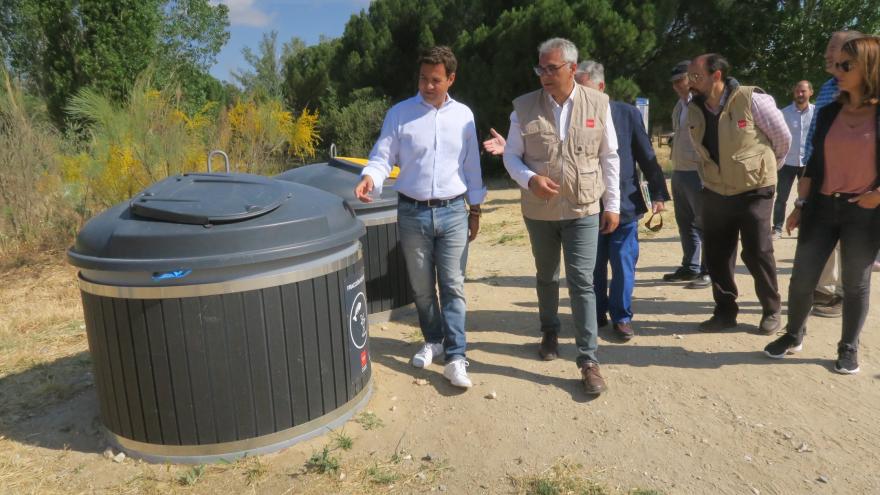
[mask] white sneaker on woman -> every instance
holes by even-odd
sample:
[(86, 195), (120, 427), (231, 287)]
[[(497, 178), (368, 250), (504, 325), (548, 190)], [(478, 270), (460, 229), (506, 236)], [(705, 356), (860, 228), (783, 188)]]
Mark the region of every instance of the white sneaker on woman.
[(464, 388), (471, 388), (473, 385), (467, 374), (466, 368), (470, 364), (463, 358), (456, 359), (446, 364), (443, 374), (454, 386)]
[(425, 343), (421, 349), (416, 353), (412, 359), (413, 366), (420, 368), (425, 368), (432, 363), (434, 358), (443, 354), (444, 350), (442, 343)]

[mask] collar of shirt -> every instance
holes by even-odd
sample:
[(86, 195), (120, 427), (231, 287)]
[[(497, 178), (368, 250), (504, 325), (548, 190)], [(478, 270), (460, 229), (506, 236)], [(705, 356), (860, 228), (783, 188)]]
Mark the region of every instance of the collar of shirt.
[(578, 86), (575, 84), (568, 96), (561, 105), (557, 103), (550, 93), (545, 93), (545, 96), (551, 104), (551, 108), (554, 114), (555, 122), (559, 139), (564, 141), (566, 137), (570, 119), (571, 108), (573, 107), (574, 93)]
[[(419, 91), (415, 97), (417, 102), (427, 107), (437, 109), (433, 105), (426, 101)], [(447, 92), (444, 103), (441, 105), (440, 110), (446, 107), (455, 101)]]

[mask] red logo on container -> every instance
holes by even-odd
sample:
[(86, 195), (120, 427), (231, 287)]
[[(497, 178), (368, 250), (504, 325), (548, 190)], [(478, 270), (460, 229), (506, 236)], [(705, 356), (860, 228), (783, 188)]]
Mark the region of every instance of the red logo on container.
[(585, 123), (586, 127), (590, 128), (594, 128), (595, 127), (595, 123), (594, 119), (586, 119)]
[(362, 350), (360, 354), (360, 358), (362, 370), (366, 369), (368, 360), (368, 355), (366, 350)]
[(746, 120), (739, 120), (737, 123), (739, 128), (744, 128), (748, 125), (747, 124)]

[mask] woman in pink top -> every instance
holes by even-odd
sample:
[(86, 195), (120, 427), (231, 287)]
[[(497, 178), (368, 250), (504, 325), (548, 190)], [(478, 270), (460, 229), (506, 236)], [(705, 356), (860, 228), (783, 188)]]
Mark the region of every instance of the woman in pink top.
[(880, 249), (880, 160), (878, 130), (880, 126), (880, 37), (869, 36), (848, 41), (843, 47), (834, 67), (840, 90), (839, 99), (819, 110), (813, 142), (814, 150), (807, 164), (804, 178), (800, 181), (794, 210), (786, 221), (787, 230), (800, 229), (788, 297), (788, 321), (785, 333), (765, 347), (764, 354), (777, 359), (801, 350), (806, 329), (805, 325), (813, 302), (813, 292), (825, 264), (839, 239), (841, 246), (843, 297), (842, 336), (837, 348), (838, 357), (833, 370), (846, 375), (859, 372), (858, 353), (859, 336), (868, 312), (870, 281), (873, 263)]

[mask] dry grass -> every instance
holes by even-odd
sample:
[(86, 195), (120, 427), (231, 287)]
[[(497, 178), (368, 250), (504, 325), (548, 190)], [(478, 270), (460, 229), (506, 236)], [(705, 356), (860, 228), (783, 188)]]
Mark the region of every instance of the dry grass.
[(0, 272), (0, 299), (3, 303), (0, 310), (0, 378), (87, 350), (79, 292), (77, 287), (75, 269), (63, 263), (63, 256), (59, 253), (48, 253), (33, 263)]

